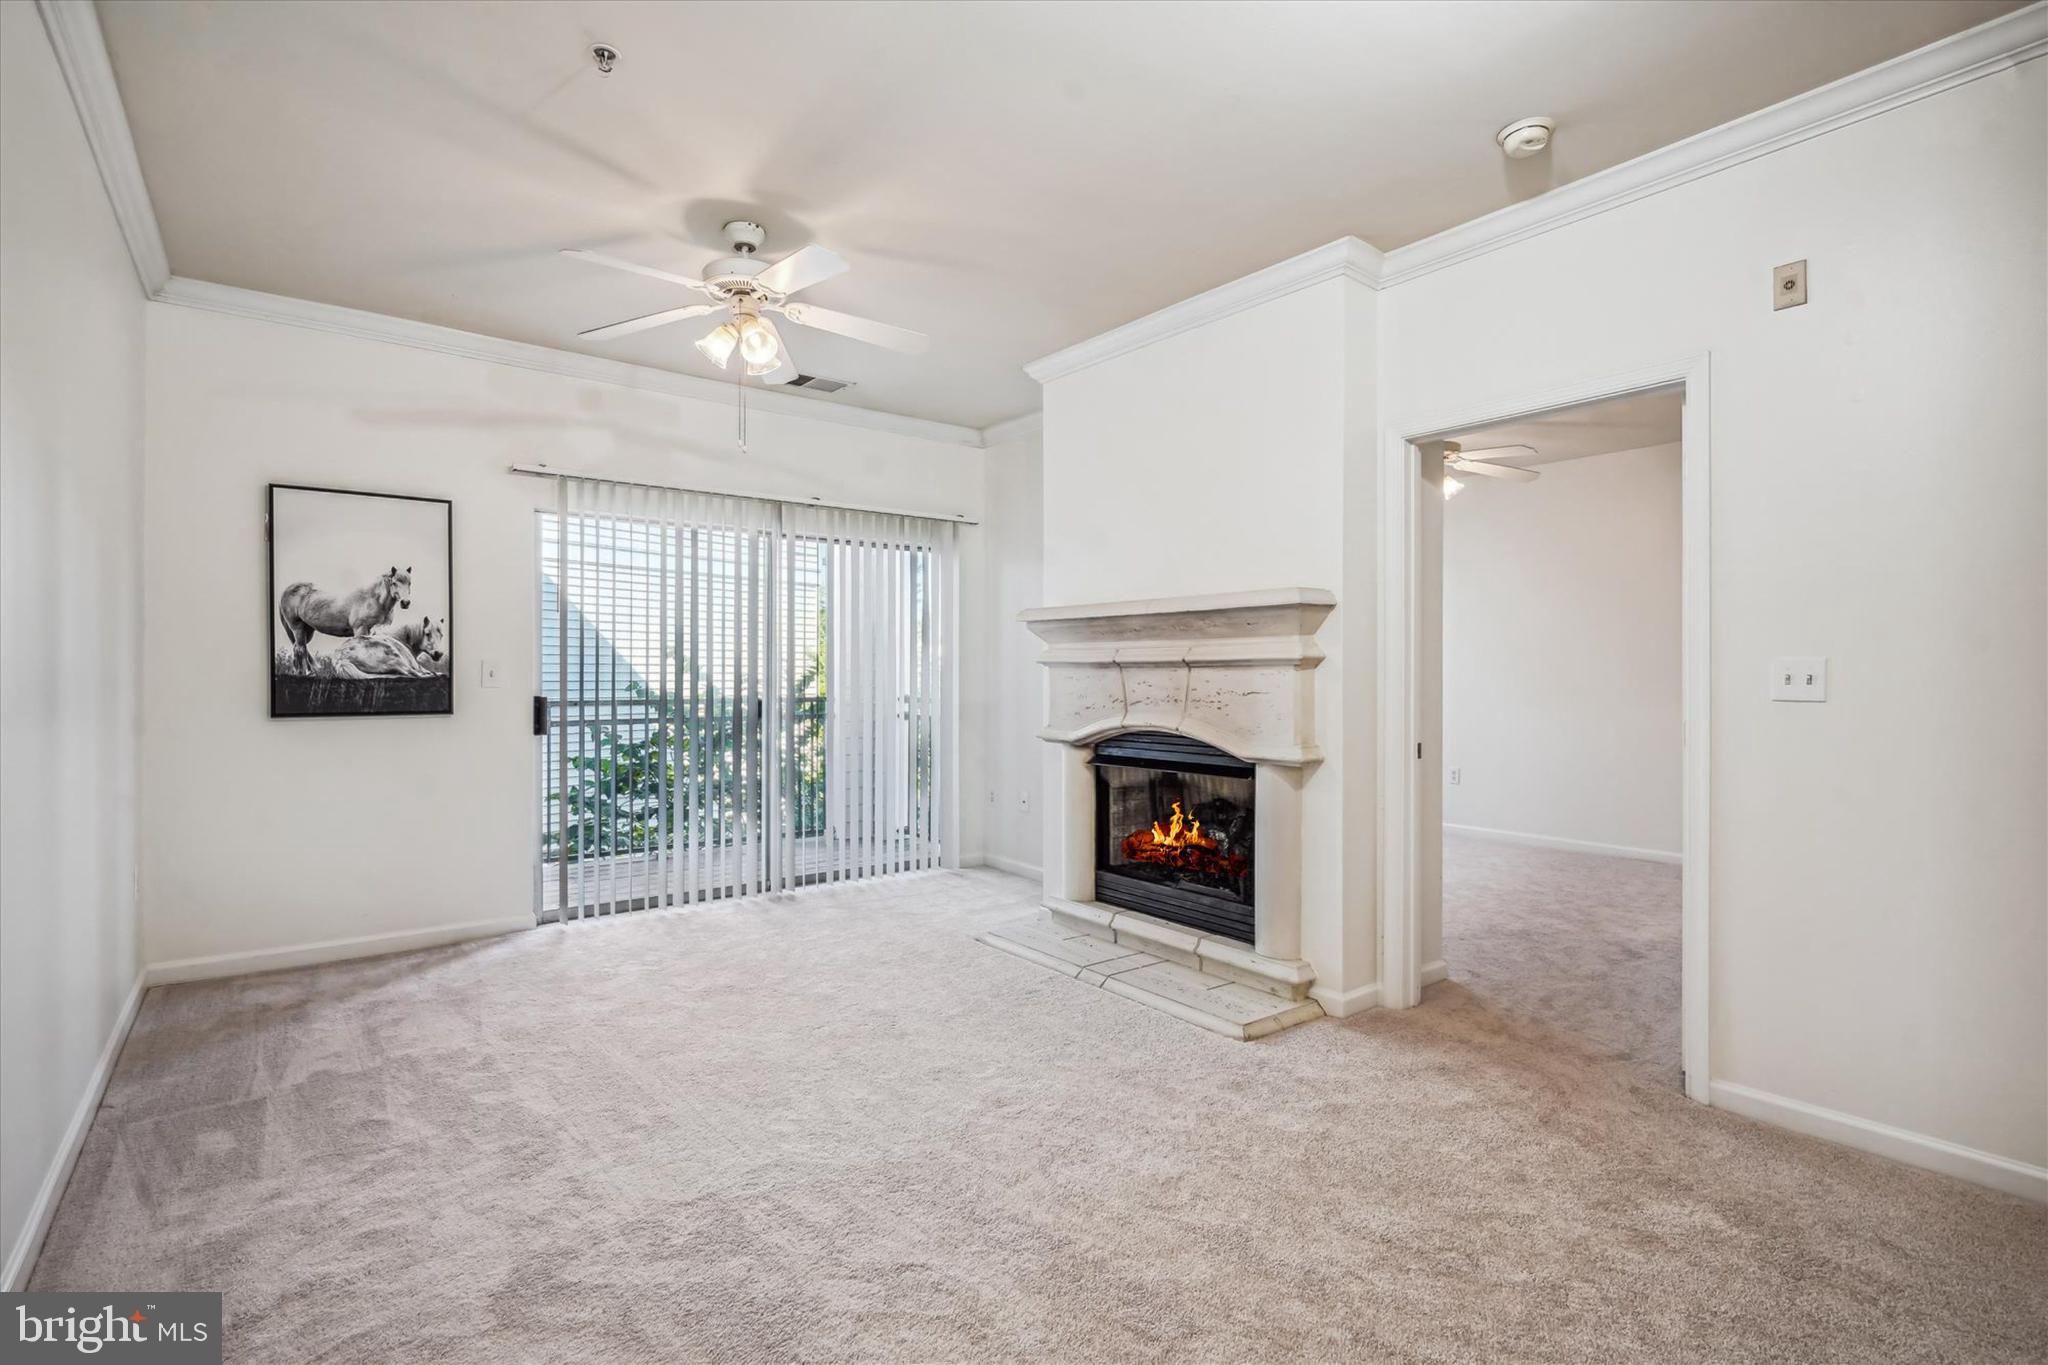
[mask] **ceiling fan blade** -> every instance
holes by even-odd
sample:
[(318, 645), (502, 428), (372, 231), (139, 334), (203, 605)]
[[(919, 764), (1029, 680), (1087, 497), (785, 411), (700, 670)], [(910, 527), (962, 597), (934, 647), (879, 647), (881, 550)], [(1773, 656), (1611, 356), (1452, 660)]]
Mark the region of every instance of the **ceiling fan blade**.
[(1534, 447), (1524, 444), (1510, 444), (1501, 446), (1472, 450), (1464, 450), (1457, 452), (1457, 458), (1469, 461), (1489, 461), (1521, 458), (1525, 456), (1533, 456), (1539, 453)]
[(929, 338), (921, 333), (805, 303), (787, 303), (780, 310), (793, 322), (910, 354), (922, 354), (929, 346)]
[(670, 309), (596, 328), (578, 334), (584, 340), (602, 340), (628, 335), (717, 311), (724, 305), (714, 303), (705, 303)]
[(1458, 474), (1500, 479), (1521, 483), (1533, 482), (1540, 477), (1539, 471), (1460, 458), (1446, 461), (1447, 466)]
[(578, 249), (564, 249), (561, 254), (591, 263), (656, 279), (683, 286), (698, 292), (707, 292), (707, 287), (703, 281), (593, 251)]
[(835, 252), (813, 243), (761, 271), (755, 278), (764, 288), (785, 296), (843, 273), (850, 267)]

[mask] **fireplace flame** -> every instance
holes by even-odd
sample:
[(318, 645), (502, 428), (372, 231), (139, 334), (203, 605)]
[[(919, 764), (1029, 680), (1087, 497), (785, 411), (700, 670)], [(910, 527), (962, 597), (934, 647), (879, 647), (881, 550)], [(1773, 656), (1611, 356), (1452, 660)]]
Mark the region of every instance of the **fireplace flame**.
[(1169, 848), (1196, 848), (1213, 849), (1217, 847), (1216, 841), (1202, 835), (1200, 821), (1185, 818), (1181, 802), (1174, 802), (1169, 825), (1164, 828), (1157, 822), (1153, 823), (1150, 834), (1154, 845)]
[(1227, 878), (1242, 878), (1250, 873), (1250, 861), (1240, 853), (1221, 853), (1219, 841), (1203, 832), (1201, 822), (1186, 815), (1180, 802), (1173, 802), (1171, 819), (1163, 824), (1157, 821), (1124, 837), (1121, 843), (1124, 858), (1129, 861), (1167, 865), (1189, 872)]

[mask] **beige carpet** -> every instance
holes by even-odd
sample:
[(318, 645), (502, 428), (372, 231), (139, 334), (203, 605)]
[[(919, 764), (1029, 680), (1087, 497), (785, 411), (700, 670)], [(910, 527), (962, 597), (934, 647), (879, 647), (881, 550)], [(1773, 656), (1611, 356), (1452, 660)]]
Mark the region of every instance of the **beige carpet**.
[(1576, 1051), (1626, 1065), (1647, 1083), (1680, 1087), (1680, 929), (1679, 868), (1673, 865), (1540, 849), (1446, 832), (1444, 865), (1445, 960), (1454, 966), (1455, 979), (1484, 1007), (1525, 1031), (1547, 1029), (1568, 1034)]
[(1527, 1024), (1455, 982), (1433, 988), (1423, 1009), (1312, 1023), (1251, 1045), (1231, 1042), (971, 941), (972, 931), (1020, 912), (1025, 884), (982, 871), (532, 933), (393, 959), (150, 992), (36, 1271), (34, 1288), (224, 1288), (229, 1359), (268, 1362), (525, 1362), (874, 1359), (1580, 1361), (2039, 1361), (2048, 1351), (2048, 1213), (2013, 1198), (1701, 1109), (1562, 1028)]

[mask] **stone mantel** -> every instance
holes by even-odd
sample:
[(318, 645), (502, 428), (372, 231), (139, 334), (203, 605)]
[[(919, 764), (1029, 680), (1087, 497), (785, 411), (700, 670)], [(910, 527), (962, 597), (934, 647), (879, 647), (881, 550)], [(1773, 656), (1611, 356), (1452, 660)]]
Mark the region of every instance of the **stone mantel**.
[(1068, 745), (1087, 745), (1122, 730), (1157, 729), (1186, 733), (1251, 762), (1299, 767), (1321, 760), (1315, 737), (1312, 671), (1324, 658), (1314, 634), (1336, 603), (1332, 593), (1308, 587), (1042, 608), (1021, 612), (1020, 618), (1047, 646), (1040, 660), (1049, 670), (1047, 721), (1039, 736)]

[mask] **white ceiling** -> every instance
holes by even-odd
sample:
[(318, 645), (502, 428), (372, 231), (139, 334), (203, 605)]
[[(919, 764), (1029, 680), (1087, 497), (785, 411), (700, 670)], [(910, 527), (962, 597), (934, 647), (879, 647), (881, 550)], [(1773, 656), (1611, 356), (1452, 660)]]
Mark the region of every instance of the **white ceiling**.
[[(576, 331), (688, 300), (665, 285), (564, 260), (557, 248), (587, 245), (693, 274), (715, 252), (719, 223), (743, 215), (768, 225), (771, 257), (817, 239), (844, 254), (854, 269), (805, 297), (932, 334), (930, 354), (905, 358), (792, 326), (791, 347), (804, 371), (858, 382), (839, 402), (981, 427), (1038, 406), (1023, 363), (1347, 233), (1387, 250), (1654, 149), (2016, 8), (2018, 0), (1692, 0), (1680, 3), (1010, 3), (646, 4), (611, 1), (223, 3), (102, 0), (101, 19), (173, 268), (177, 274), (707, 375), (688, 324), (603, 344), (578, 343)], [(1521, 163), (1504, 160), (1491, 137), (1509, 119), (1542, 112), (1561, 120), (1553, 152)], [(623, 54), (617, 73), (600, 79), (586, 50), (601, 39)]]
[(1531, 447), (1536, 453), (1501, 457), (1493, 462), (1527, 467), (1678, 442), (1681, 436), (1682, 390), (1670, 389), (1629, 395), (1452, 435), (1467, 452), (1517, 444)]

